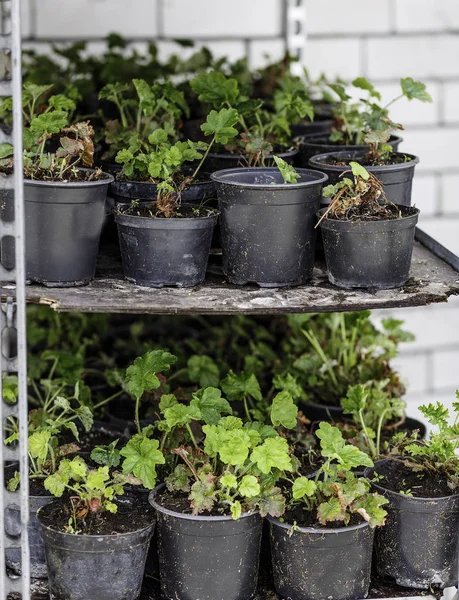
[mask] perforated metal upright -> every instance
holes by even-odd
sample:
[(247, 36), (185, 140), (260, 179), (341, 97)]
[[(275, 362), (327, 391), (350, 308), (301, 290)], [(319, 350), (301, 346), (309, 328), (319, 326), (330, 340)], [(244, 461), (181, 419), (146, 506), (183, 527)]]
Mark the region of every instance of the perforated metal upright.
[[(30, 597), (29, 549), (27, 530), (29, 510), (28, 503), (27, 405), (26, 323), (25, 304), (25, 269), (22, 149), (22, 102), (20, 0), (1, 0), (0, 69), (0, 96), (13, 96), (13, 127), (12, 140), (14, 147), (14, 175), (0, 177), (0, 242), (3, 247), (15, 245), (15, 265), (0, 263), (0, 290), (6, 299), (0, 306), (0, 321), (1, 341), (0, 364), (1, 375), (0, 382), (0, 418), (3, 436), (0, 442), (0, 600), (6, 600), (10, 593), (15, 592), (24, 600)], [(21, 510), (21, 535), (12, 537), (5, 528), (5, 509), (12, 504), (19, 505)], [(14, 493), (5, 489), (4, 466), (9, 461), (18, 462), (21, 479), (20, 488)], [(2, 385), (3, 377), (10, 374), (18, 374), (18, 402), (12, 405), (4, 401)], [(15, 447), (7, 447), (3, 444), (5, 419), (12, 417), (18, 420), (20, 441)], [(5, 554), (9, 548), (21, 548), (22, 571), (20, 576), (7, 574)], [(5, 207), (6, 190), (14, 189), (14, 214), (10, 207)], [(7, 141), (4, 134), (0, 142)]]

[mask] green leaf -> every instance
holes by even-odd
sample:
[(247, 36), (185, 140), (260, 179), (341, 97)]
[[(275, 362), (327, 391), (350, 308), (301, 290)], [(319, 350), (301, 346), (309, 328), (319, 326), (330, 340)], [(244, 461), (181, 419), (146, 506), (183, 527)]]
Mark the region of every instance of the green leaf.
[(219, 109), (226, 103), (230, 105), (235, 104), (239, 97), (238, 83), (236, 79), (228, 78), (221, 72), (214, 71), (199, 75), (190, 81), (190, 85), (194, 92), (198, 95), (198, 99), (202, 102), (211, 104), (214, 108)]
[(133, 364), (129, 366), (126, 372), (126, 388), (136, 399), (140, 399), (145, 391), (159, 388), (161, 384), (157, 374), (170, 369), (170, 366), (176, 362), (177, 358), (168, 352), (161, 350), (155, 350), (146, 353), (141, 357), (136, 358)]
[(62, 497), (63, 494), (69, 481), (68, 477), (58, 470), (57, 472), (47, 477), (44, 481), (44, 486), (46, 490), (56, 497)]
[(109, 471), (107, 466), (103, 466), (98, 468), (97, 470), (90, 470), (87, 475), (85, 485), (90, 490), (96, 491), (105, 490), (106, 486), (105, 485), (110, 478)]
[(354, 182), (348, 178), (344, 178), (335, 184), (331, 184), (323, 188), (322, 193), (323, 197), (327, 198), (331, 198), (335, 196), (338, 192), (342, 188), (346, 187), (352, 190), (354, 186)]
[(69, 429), (72, 433), (76, 440), (79, 441), (79, 433), (77, 428), (74, 422), (68, 422), (63, 424), (65, 428)]
[(423, 102), (427, 102), (431, 103), (432, 99), (431, 95), (426, 91), (426, 86), (424, 83), (413, 80), (411, 77), (407, 77), (400, 80), (402, 91), (403, 93), (408, 100), (416, 99)]
[(267, 474), (271, 472), (273, 468), (286, 471), (290, 471), (292, 467), (291, 460), (289, 454), (289, 449), (287, 441), (283, 438), (279, 437), (265, 439), (262, 445), (258, 446), (253, 450), (250, 458), (251, 462), (255, 462), (262, 473)]
[(198, 383), (200, 387), (218, 387), (220, 380), (220, 375), (218, 366), (213, 359), (205, 355), (195, 355), (190, 357), (187, 364), (189, 377), (192, 382)]
[(271, 408), (271, 420), (274, 426), (282, 426), (288, 429), (293, 429), (297, 424), (298, 409), (291, 395), (288, 391), (282, 391), (274, 397)]
[[(386, 130), (373, 130), (367, 133), (364, 138), (364, 142), (367, 144), (374, 145), (385, 144), (391, 138), (391, 134), (389, 126)], [(392, 149), (389, 145), (390, 151), (392, 151)]]
[(302, 499), (304, 497), (310, 497), (314, 495), (317, 488), (316, 483), (312, 480), (305, 477), (298, 477), (294, 482), (292, 488), (292, 493), (293, 499), (298, 500)]
[(242, 513), (242, 507), (240, 501), (236, 501), (231, 504), (231, 511), (232, 519), (237, 521), (240, 517)]
[(353, 86), (370, 92), (370, 96), (373, 97), (378, 98), (376, 99), (381, 100), (381, 93), (377, 92), (375, 88), (366, 78), (362, 77), (359, 77), (353, 80), (352, 84)]
[(191, 404), (187, 406), (183, 404), (176, 404), (164, 410), (164, 418), (169, 428), (177, 427), (182, 427), (190, 423), (194, 420), (200, 420), (202, 417), (201, 412), (196, 404)]
[(230, 489), (236, 489), (237, 487), (237, 479), (235, 475), (231, 473), (225, 473), (225, 474), (221, 476), (220, 481), (221, 485)]
[(344, 521), (346, 516), (346, 508), (342, 506), (338, 498), (336, 497), (332, 497), (327, 501), (320, 504), (318, 508), (317, 514), (319, 522), (323, 525), (327, 525), (327, 523), (335, 521)]
[(87, 406), (81, 406), (74, 410), (78, 418), (82, 424), (86, 432), (88, 432), (91, 430), (93, 423), (93, 415), (91, 409)]
[(370, 394), (368, 390), (365, 386), (359, 384), (349, 388), (347, 392), (346, 398), (341, 400), (341, 405), (345, 414), (353, 414), (355, 415), (359, 413), (359, 411), (365, 409)]
[(240, 429), (236, 430), (226, 431), (221, 431), (219, 435), (219, 446), (218, 451), (222, 462), (227, 465), (235, 465), (233, 466), (243, 465), (248, 457), (251, 443), (250, 437), (247, 431)]
[(295, 184), (300, 177), (300, 174), (298, 174), (294, 167), (281, 158), (274, 155), (273, 158), (283, 178), (285, 184)]
[(360, 177), (366, 181), (370, 178), (370, 174), (368, 172), (363, 166), (356, 162), (351, 161), (350, 164), (349, 162), (353, 174), (356, 178)]
[(59, 465), (59, 472), (65, 476), (68, 480), (73, 479), (76, 481), (81, 481), (85, 479), (88, 472), (88, 468), (83, 458), (76, 455), (72, 460), (66, 459), (62, 459)]
[(189, 481), (189, 469), (184, 465), (180, 464), (175, 467), (173, 472), (165, 478), (165, 482), (168, 490), (171, 491), (181, 491), (187, 493), (190, 491), (191, 487)]
[(3, 159), (12, 156), (14, 153), (14, 147), (9, 143), (4, 143), (0, 144), (0, 159)]
[(231, 400), (242, 400), (247, 396), (251, 396), (256, 400), (262, 402), (262, 397), (261, 390), (257, 379), (254, 374), (248, 374), (244, 373), (236, 374), (232, 371), (230, 371), (225, 379), (221, 381), (221, 387), (226, 396)]
[(159, 403), (159, 407), (161, 414), (164, 414), (165, 410), (174, 406), (178, 404), (178, 400), (174, 394), (163, 394)]
[(280, 489), (274, 486), (271, 486), (263, 489), (259, 499), (258, 498), (258, 503), (260, 514), (264, 519), (268, 514), (274, 517), (279, 518), (284, 514), (286, 501)]
[(13, 404), (17, 401), (18, 397), (18, 379), (16, 375), (2, 375), (2, 395), (5, 402), (9, 404)]
[(168, 142), (168, 136), (167, 132), (163, 129), (157, 129), (151, 133), (148, 138), (148, 141), (153, 145), (157, 145)]
[(28, 441), (28, 449), (31, 456), (35, 459), (46, 460), (49, 450), (49, 443), (51, 439), (51, 434), (47, 429), (42, 431), (38, 431), (29, 436)]
[(261, 488), (259, 483), (256, 477), (252, 475), (244, 475), (239, 485), (239, 493), (246, 498), (250, 498), (258, 496), (261, 492)]
[(232, 411), (231, 407), (228, 401), (221, 397), (221, 392), (218, 388), (208, 387), (207, 388), (199, 390), (193, 394), (190, 407), (197, 407), (202, 417), (206, 424), (216, 424), (223, 413), (230, 414)]
[(299, 398), (303, 395), (303, 390), (302, 386), (298, 383), (296, 378), (289, 373), (285, 376), (275, 375), (273, 379), (273, 384), (274, 388), (282, 390), (289, 392), (294, 399)]
[(117, 154), (115, 158), (116, 163), (127, 163), (133, 160), (134, 156), (130, 150), (126, 149), (121, 149)]
[(68, 113), (64, 111), (53, 111), (55, 112), (43, 113), (33, 119), (30, 125), (30, 132), (39, 138), (46, 134), (48, 136), (59, 132), (68, 124)]
[(71, 99), (62, 94), (54, 95), (50, 97), (48, 101), (48, 105), (56, 110), (61, 111), (73, 112), (76, 108), (75, 102)]
[(13, 476), (8, 482), (7, 487), (8, 491), (13, 492), (17, 490), (20, 483), (20, 473), (16, 471)]
[(165, 459), (159, 448), (159, 440), (146, 438), (141, 434), (136, 434), (131, 439), (119, 452), (125, 459), (122, 466), (123, 474), (132, 473), (141, 480), (144, 487), (151, 489), (155, 488), (157, 475), (156, 470), (156, 465), (165, 464)]
[(206, 473), (202, 473), (199, 480), (192, 485), (189, 497), (191, 501), (192, 510), (192, 514), (198, 514), (205, 511), (211, 511), (216, 501), (214, 477), (210, 474)]
[(316, 434), (320, 441), (322, 455), (327, 458), (333, 458), (337, 456), (344, 446), (345, 443), (340, 430), (326, 422), (321, 422), (317, 431)]
[(420, 412), (427, 418), (430, 424), (434, 426), (445, 427), (448, 425), (449, 417), (449, 410), (443, 406), (439, 401), (435, 405), (431, 403), (419, 407)]
[(116, 447), (118, 440), (115, 440), (108, 445), (102, 446), (96, 446), (92, 451), (90, 456), (92, 460), (98, 464), (103, 465), (110, 467), (118, 467), (120, 463), (121, 459), (120, 452)]
[(356, 447), (350, 444), (346, 444), (341, 450), (337, 458), (338, 462), (341, 464), (343, 469), (347, 470), (361, 466), (369, 467), (373, 467), (373, 462), (369, 456), (364, 452), (363, 452)]
[(239, 118), (238, 112), (234, 109), (230, 109), (222, 108), (219, 112), (212, 110), (208, 115), (205, 123), (200, 126), (205, 135), (210, 135), (214, 137), (215, 142), (222, 144), (227, 144), (229, 140), (237, 136), (239, 132), (233, 126), (238, 122)]

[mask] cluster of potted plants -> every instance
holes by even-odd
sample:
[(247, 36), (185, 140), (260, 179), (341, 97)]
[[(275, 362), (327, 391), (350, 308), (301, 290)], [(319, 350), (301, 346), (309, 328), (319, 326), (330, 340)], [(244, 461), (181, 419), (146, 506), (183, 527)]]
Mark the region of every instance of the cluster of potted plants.
[[(457, 582), (458, 466), (459, 429), (441, 404), (422, 407), (421, 412), (434, 428), (427, 441), (417, 425), (406, 420), (402, 385), (390, 364), (400, 342), (412, 339), (399, 322), (388, 318), (378, 329), (366, 313), (291, 316), (270, 325), (240, 317), (199, 328), (195, 339), (186, 334), (193, 320), (175, 323), (176, 338), (170, 336), (167, 319), (151, 323), (157, 328), (156, 347), (132, 361), (132, 355), (151, 337), (150, 323), (134, 321), (121, 336), (122, 321), (113, 322), (120, 348), (100, 338), (108, 323), (107, 316), (75, 315), (55, 317), (34, 306), (29, 325), (31, 335), (29, 441), (31, 500), (29, 533), (33, 576), (48, 577), (51, 597), (79, 600), (138, 597), (145, 569), (159, 577), (164, 598), (250, 598), (255, 595), (260, 561), (264, 565), (267, 537), (262, 540), (264, 519), (269, 528), (274, 585), (281, 598), (362, 598), (368, 593), (372, 563), (378, 574), (409, 588), (447, 587)], [(123, 431), (109, 415), (119, 397), (130, 410), (131, 424), (125, 419)], [(3, 381), (4, 396), (14, 403), (18, 385), (11, 375)], [(8, 528), (11, 536), (20, 533), (19, 513), (10, 506)], [(5, 477), (11, 490), (21, 482), (12, 464)], [(10, 419), (8, 444), (17, 443), (17, 423)], [(7, 558), (10, 568), (20, 570), (20, 559), (9, 551)], [(319, 396), (331, 403), (316, 419)], [(179, 356), (157, 347), (163, 343), (180, 351)], [(213, 357), (206, 353), (210, 339), (216, 340)], [(279, 342), (270, 346), (270, 335)]]
[[(217, 60), (204, 48), (184, 62), (175, 57), (161, 64), (152, 45), (145, 56), (127, 51), (124, 39), (111, 34), (103, 57), (88, 56), (82, 43), (54, 50), (57, 59), (29, 53), (25, 63), (24, 108), (24, 161), (27, 237), (27, 279), (54, 286), (83, 285), (94, 276), (100, 233), (105, 220), (103, 207), (110, 187), (126, 279), (143, 286), (195, 286), (203, 281), (213, 238), (221, 248), (224, 276), (235, 285), (250, 283), (270, 287), (302, 285), (312, 277), (316, 239), (316, 219), (320, 222), (330, 282), (341, 287), (397, 288), (407, 282), (418, 210), (410, 207), (412, 178), (418, 158), (396, 151), (401, 139), (392, 134), (403, 128), (390, 118), (390, 106), (401, 98), (430, 102), (425, 85), (410, 78), (401, 79), (401, 95), (385, 105), (375, 87), (362, 76), (352, 81), (352, 91), (340, 80), (330, 82), (323, 76), (313, 82), (305, 69), (302, 77), (290, 75), (291, 56), (252, 73), (244, 61)], [(7, 174), (13, 169), (11, 145), (0, 146), (1, 168)], [(0, 112), (5, 127), (11, 124), (11, 99), (3, 101)], [(52, 82), (42, 80), (52, 64), (57, 64)], [(364, 94), (357, 102), (350, 94)], [(331, 202), (319, 213), (320, 203)], [(218, 222), (220, 237), (214, 233)], [(322, 197), (322, 186), (329, 180)]]

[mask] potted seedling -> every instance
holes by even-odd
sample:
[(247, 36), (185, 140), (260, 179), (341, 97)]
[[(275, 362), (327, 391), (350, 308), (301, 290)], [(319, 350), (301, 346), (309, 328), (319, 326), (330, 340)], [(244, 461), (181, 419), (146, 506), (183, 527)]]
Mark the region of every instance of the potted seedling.
[(323, 208), (317, 213), (321, 229), (329, 281), (336, 286), (348, 289), (359, 288), (387, 289), (401, 287), (408, 281), (414, 242), (415, 227), (418, 220), (419, 209), (395, 204), (387, 200), (384, 189), (380, 181), (360, 164), (350, 161), (353, 180), (346, 177), (334, 185), (329, 185), (324, 191), (324, 196), (332, 198), (328, 208)]
[[(381, 95), (368, 80), (363, 77), (358, 77), (352, 83), (355, 93), (367, 92), (367, 97), (354, 101), (342, 84), (331, 84), (330, 88), (340, 97), (340, 103), (334, 113), (334, 124), (329, 135), (318, 134), (304, 137), (300, 145), (300, 166), (307, 166), (310, 158), (315, 155), (339, 151), (370, 151), (370, 146), (380, 134), (373, 132), (386, 132), (390, 134), (395, 131), (402, 129), (402, 126), (391, 119), (389, 110), (393, 103), (403, 98), (410, 100), (417, 99), (423, 102), (431, 102), (432, 100), (423, 83), (415, 81), (411, 77), (400, 79), (401, 94), (385, 105), (381, 105)], [(402, 139), (395, 135), (391, 135), (386, 141), (395, 154)]]
[(384, 525), (386, 513), (382, 506), (388, 502), (383, 496), (370, 491), (370, 483), (364, 478), (356, 476), (352, 470), (364, 466), (372, 466), (372, 460), (357, 448), (345, 443), (340, 431), (328, 423), (321, 423), (317, 432), (320, 442), (322, 456), (325, 461), (314, 479), (300, 477), (286, 483), (288, 498), (287, 507), (282, 519), (269, 517), (275, 589), (281, 597), (293, 600), (320, 600), (324, 598), (339, 600), (365, 598), (369, 591), (374, 532), (374, 527)]
[(51, 598), (65, 598), (69, 600), (100, 600), (107, 597), (116, 600), (135, 600), (140, 594), (148, 545), (154, 529), (154, 512), (132, 502), (121, 503), (118, 497), (124, 494), (125, 484), (135, 485), (141, 483), (135, 477), (111, 470), (106, 466), (91, 470), (82, 457), (76, 457), (71, 460), (65, 459), (60, 462), (59, 469), (45, 480), (45, 488), (59, 499), (41, 508), (38, 514), (45, 547)]
[[(77, 408), (73, 407), (71, 401), (77, 398), (65, 398), (55, 391), (60, 389), (54, 385), (52, 381), (48, 380), (49, 385), (47, 390), (45, 407), (30, 410), (28, 423), (29, 487), (29, 517), (28, 532), (31, 576), (45, 579), (47, 575), (43, 542), (37, 518), (37, 511), (52, 501), (52, 496), (47, 492), (44, 481), (47, 476), (56, 472), (62, 458), (79, 450), (79, 445), (72, 443), (62, 444), (65, 430), (71, 431), (75, 439), (79, 443), (79, 433), (76, 423), (78, 419), (86, 432), (92, 427), (92, 414), (88, 407), (76, 400)], [(6, 508), (6, 530), (8, 534), (18, 536), (21, 530), (21, 521), (20, 506), (11, 505)], [(21, 572), (21, 561), (20, 550), (9, 548), (6, 552), (6, 564), (16, 572)], [(21, 482), (15, 464), (6, 468), (7, 489), (14, 492)], [(17, 443), (19, 438), (18, 423), (14, 418), (9, 417), (6, 429), (9, 434), (4, 443), (8, 445)], [(7, 388), (12, 398), (17, 392), (12, 387), (13, 382), (7, 381)], [(79, 384), (75, 389), (75, 396), (79, 398)]]
[(161, 444), (171, 456), (178, 459), (164, 483), (150, 493), (150, 501), (156, 510), (158, 519), (160, 575), (163, 596), (169, 598), (212, 600), (250, 599), (256, 592), (262, 523), (262, 517), (268, 514), (279, 516), (283, 513), (285, 500), (276, 483), (281, 474), (294, 470), (294, 464), (287, 441), (277, 433), (273, 426), (254, 421), (246, 423), (231, 414), (231, 407), (218, 388), (209, 387), (197, 391), (188, 404), (180, 403), (174, 395), (163, 396), (161, 404), (163, 438)]
[(290, 163), (293, 161), (298, 152), (292, 140), (290, 125), (307, 116), (313, 119), (313, 109), (310, 102), (296, 91), (277, 90), (274, 96), (272, 112), (262, 109), (263, 101), (259, 99), (250, 99), (240, 89), (236, 79), (226, 77), (221, 72), (214, 71), (197, 76), (190, 83), (199, 100), (217, 110), (222, 108), (237, 109), (239, 117), (236, 125), (239, 135), (226, 143), (221, 143), (219, 149), (209, 154), (206, 165), (210, 171), (214, 171), (241, 166), (254, 167), (264, 167), (273, 165), (273, 153)]
[(278, 168), (241, 168), (221, 170), (212, 174), (212, 178), (218, 183), (218, 196), (221, 213), (223, 271), (230, 282), (239, 285), (254, 283), (262, 287), (273, 287), (301, 285), (311, 278), (314, 264), (315, 236), (314, 228), (315, 212), (319, 205), (323, 183), (327, 180), (326, 176), (315, 171), (301, 169), (297, 171), (277, 155), (274, 159)]
[[(158, 183), (154, 201), (150, 204), (136, 202), (119, 206), (115, 218), (118, 227), (125, 277), (136, 284), (153, 287), (162, 287), (166, 285), (186, 287), (198, 285), (204, 280), (213, 232), (218, 216), (218, 210), (182, 202), (182, 193), (186, 186), (196, 178), (214, 142), (226, 142), (238, 133), (233, 127), (239, 117), (234, 109), (222, 109), (218, 112), (212, 110), (202, 128), (205, 134), (213, 137), (209, 143), (189, 141), (172, 144), (167, 141), (167, 132), (159, 129), (149, 135), (148, 145), (135, 146), (117, 153), (117, 161), (123, 164), (122, 175), (130, 179), (141, 173)], [(200, 161), (190, 176), (186, 176), (183, 169), (185, 162)]]
[(398, 374), (391, 366), (391, 360), (397, 356), (400, 343), (412, 341), (415, 336), (402, 329), (403, 321), (391, 318), (383, 319), (379, 327), (372, 320), (370, 311), (310, 315), (296, 315), (288, 317), (287, 330), (288, 334), (282, 345), (283, 360), (277, 368), (279, 374), (291, 373), (304, 391), (300, 406), (306, 415), (314, 422), (326, 421), (341, 422), (344, 418), (341, 403), (351, 385), (368, 384), (388, 394), (390, 398), (401, 398), (406, 391)]
[(399, 585), (410, 588), (427, 589), (431, 586), (442, 588), (457, 585), (457, 568), (459, 513), (458, 451), (459, 447), (459, 402), (453, 403), (455, 421), (450, 425), (450, 412), (439, 402), (419, 407), (433, 429), (428, 439), (423, 441), (399, 433), (393, 440), (395, 445), (389, 458), (378, 462), (364, 473), (372, 480), (373, 488), (385, 496), (389, 502), (387, 506), (388, 515), (386, 528), (377, 533), (375, 543), (375, 563), (378, 574), (396, 581)]
[[(104, 209), (108, 186), (113, 178), (98, 169), (92, 169), (94, 148), (93, 141), (94, 130), (87, 120), (69, 125), (70, 114), (75, 106), (71, 100), (59, 95), (50, 97), (43, 105), (42, 96), (50, 87), (26, 85), (24, 89), (24, 111), (27, 116), (24, 132), (24, 195), (25, 199), (26, 272), (27, 279), (51, 286), (63, 287), (87, 284), (94, 276), (100, 235), (104, 218)], [(13, 147), (7, 143), (0, 146), (0, 169), (5, 173), (10, 173), (13, 167)]]

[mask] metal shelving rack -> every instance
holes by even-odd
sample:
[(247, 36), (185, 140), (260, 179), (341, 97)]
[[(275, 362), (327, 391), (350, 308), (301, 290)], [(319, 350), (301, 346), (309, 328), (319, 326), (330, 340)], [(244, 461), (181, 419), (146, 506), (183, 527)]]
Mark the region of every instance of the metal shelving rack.
[[(57, 310), (68, 311), (145, 313), (162, 314), (232, 314), (237, 313), (260, 314), (331, 311), (420, 305), (446, 301), (451, 294), (459, 294), (459, 259), (421, 231), (417, 230), (417, 241), (413, 263), (413, 282), (403, 290), (373, 293), (369, 292), (344, 292), (328, 285), (323, 269), (317, 268), (312, 284), (291, 290), (261, 290), (257, 288), (237, 288), (224, 283), (216, 270), (210, 282), (193, 290), (168, 289), (150, 290), (128, 284), (122, 277), (119, 263), (102, 256), (96, 280), (86, 288), (51, 290), (38, 285), (25, 286), (25, 268), (22, 151), (21, 0), (0, 0), (0, 58), (9, 58), (5, 79), (0, 81), (0, 96), (14, 96), (14, 125), (12, 137), (15, 165), (14, 175), (0, 178), (0, 201), (2, 191), (14, 189), (14, 217), (3, 214), (0, 202), (0, 244), (15, 244), (15, 266), (0, 264), (0, 331), (2, 338), (0, 392), (3, 375), (17, 373), (19, 400), (13, 405), (0, 401), (0, 418), (2, 423), (10, 416), (19, 420), (20, 443), (15, 448), (0, 445), (0, 600), (7, 600), (10, 596), (27, 600), (31, 598), (28, 538), (27, 534), (28, 512), (27, 392), (26, 337), (26, 302), (45, 304)], [(306, 0), (284, 0), (283, 27), (286, 49), (301, 61), (303, 57), (306, 34)], [(17, 461), (22, 475), (20, 489), (13, 493), (6, 490), (3, 467), (7, 461)], [(5, 509), (12, 504), (21, 505), (21, 536), (12, 537), (5, 527)], [(6, 572), (5, 553), (10, 548), (21, 548), (22, 574), (12, 577)], [(47, 598), (46, 584), (36, 581), (34, 598)], [(0, 132), (0, 142), (9, 141)]]

